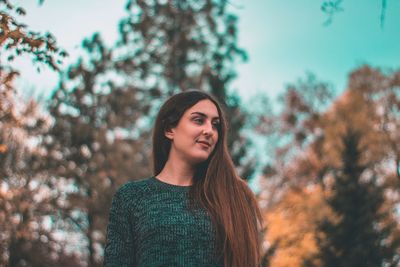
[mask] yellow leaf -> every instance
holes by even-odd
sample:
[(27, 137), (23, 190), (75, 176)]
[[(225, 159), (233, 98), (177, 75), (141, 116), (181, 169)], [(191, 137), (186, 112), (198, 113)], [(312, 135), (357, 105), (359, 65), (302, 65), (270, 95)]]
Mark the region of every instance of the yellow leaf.
[(8, 149), (7, 145), (3, 144), (0, 144), (0, 153), (6, 153)]

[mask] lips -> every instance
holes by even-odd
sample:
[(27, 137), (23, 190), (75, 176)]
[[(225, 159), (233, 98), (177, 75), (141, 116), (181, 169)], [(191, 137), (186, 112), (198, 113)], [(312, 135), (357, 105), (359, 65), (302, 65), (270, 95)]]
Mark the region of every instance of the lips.
[(197, 143), (199, 143), (205, 146), (210, 147), (211, 147), (211, 144), (209, 142), (205, 141), (197, 141)]

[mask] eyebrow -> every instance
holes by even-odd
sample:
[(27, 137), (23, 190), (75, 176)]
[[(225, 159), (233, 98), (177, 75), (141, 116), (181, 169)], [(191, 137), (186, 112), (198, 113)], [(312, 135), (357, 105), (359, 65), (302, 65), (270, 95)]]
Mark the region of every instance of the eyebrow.
[[(199, 115), (203, 117), (208, 117), (205, 113), (199, 112), (192, 112), (191, 115), (194, 114)], [(217, 120), (221, 119), (217, 116), (218, 117), (214, 117), (211, 119), (215, 120)]]

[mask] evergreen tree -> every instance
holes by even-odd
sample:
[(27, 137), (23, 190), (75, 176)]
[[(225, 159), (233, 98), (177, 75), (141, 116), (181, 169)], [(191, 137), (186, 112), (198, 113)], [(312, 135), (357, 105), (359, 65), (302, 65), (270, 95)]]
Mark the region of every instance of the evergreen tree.
[[(325, 86), (313, 86), (313, 83), (305, 83), (299, 86), (289, 88), (284, 96), (285, 107), (276, 117), (264, 117), (259, 129), (268, 133), (278, 131), (280, 139), (276, 143), (277, 152), (274, 165), (265, 167), (265, 188), (260, 197), (266, 205), (266, 216), (273, 216), (278, 226), (277, 236), (286, 241), (279, 244), (272, 260), (273, 264), (280, 262), (287, 267), (285, 251), (293, 255), (290, 260), (308, 257), (318, 252), (318, 246), (324, 242), (324, 233), (320, 234), (321, 226), (317, 227), (322, 215), (328, 224), (336, 225), (341, 216), (331, 207), (331, 203), (323, 201), (322, 207), (315, 208), (312, 204), (303, 205), (307, 200), (306, 196), (295, 204), (290, 203), (290, 191), (301, 192), (318, 186), (323, 190), (321, 194), (332, 197), (339, 191), (332, 191), (332, 184), (337, 176), (343, 175), (344, 161), (343, 155), (344, 147), (343, 136), (347, 136), (349, 128), (352, 133), (358, 133), (359, 165), (363, 167), (361, 176), (355, 178), (363, 187), (375, 189), (371, 194), (382, 199), (374, 220), (382, 245), (382, 255), (387, 266), (396, 266), (399, 260), (400, 244), (400, 229), (398, 225), (398, 211), (399, 196), (398, 192), (399, 126), (399, 72), (384, 72), (367, 66), (363, 66), (351, 73), (347, 90), (333, 102), (324, 104), (322, 96), (327, 96)], [(282, 227), (283, 223), (279, 217), (279, 208), (282, 204), (287, 206), (281, 210), (284, 219), (289, 221), (292, 228), (314, 230), (305, 233), (299, 232), (286, 234)], [(300, 240), (309, 240), (310, 249), (304, 249), (301, 242), (289, 242), (288, 236), (294, 236)], [(316, 257), (308, 260), (305, 266), (321, 266)], [(336, 205), (343, 205), (343, 209), (357, 203), (344, 201)], [(322, 209), (333, 210), (323, 216)], [(355, 160), (349, 160), (346, 164), (354, 164)], [(300, 220), (293, 219), (301, 213)], [(307, 213), (310, 219), (306, 224)], [(315, 235), (319, 236), (318, 240), (313, 239)]]
[(336, 220), (322, 220), (318, 227), (320, 232), (317, 238), (317, 242), (320, 250), (317, 256), (311, 260), (306, 260), (305, 266), (311, 266), (313, 261), (316, 266), (355, 267), (381, 266), (385, 263), (392, 263), (392, 261), (395, 251), (388, 237), (390, 233), (395, 225), (384, 225), (383, 221), (389, 215), (382, 209), (384, 202), (383, 188), (376, 183), (376, 176), (372, 174), (369, 178), (366, 175), (368, 166), (362, 164), (361, 159), (363, 151), (360, 144), (360, 133), (349, 129), (346, 134), (342, 137), (343, 143), (343, 149), (341, 155), (341, 168), (335, 172), (331, 195), (326, 199), (329, 206), (337, 216)]

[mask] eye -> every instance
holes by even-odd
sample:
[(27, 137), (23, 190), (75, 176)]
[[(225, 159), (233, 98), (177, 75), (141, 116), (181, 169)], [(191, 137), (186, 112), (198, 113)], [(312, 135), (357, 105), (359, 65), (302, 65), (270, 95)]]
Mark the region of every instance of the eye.
[(220, 121), (215, 121), (211, 124), (213, 124), (213, 127), (219, 129), (220, 127)]
[(200, 117), (196, 117), (192, 119), (194, 120), (193, 121), (197, 123), (198, 124), (202, 124), (204, 121), (204, 119)]

